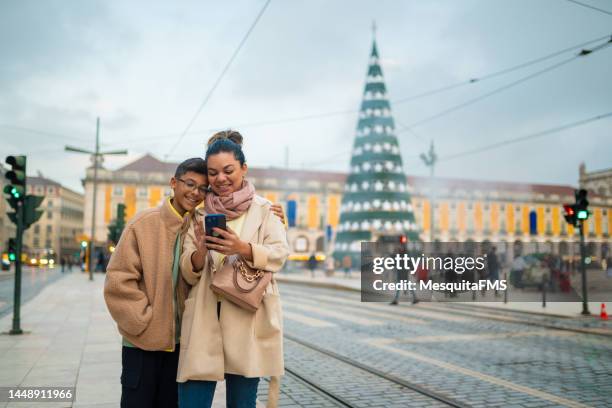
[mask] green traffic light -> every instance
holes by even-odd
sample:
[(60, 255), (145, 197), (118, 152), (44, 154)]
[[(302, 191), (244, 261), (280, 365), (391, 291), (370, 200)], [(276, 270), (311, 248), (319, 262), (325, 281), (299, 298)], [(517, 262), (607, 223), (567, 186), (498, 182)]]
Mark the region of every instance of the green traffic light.
[(577, 214), (577, 218), (580, 219), (585, 220), (587, 219), (589, 214), (587, 210), (579, 210)]
[(13, 253), (9, 253), (9, 261), (14, 262), (16, 259), (16, 255)]

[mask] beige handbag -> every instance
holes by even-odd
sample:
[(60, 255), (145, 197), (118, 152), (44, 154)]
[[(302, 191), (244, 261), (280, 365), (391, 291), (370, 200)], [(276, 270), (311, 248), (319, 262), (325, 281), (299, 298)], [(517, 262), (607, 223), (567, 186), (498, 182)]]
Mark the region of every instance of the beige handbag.
[(237, 255), (226, 256), (223, 261), (221, 268), (217, 272), (211, 255), (208, 251), (208, 257), (213, 275), (210, 287), (214, 293), (220, 295), (246, 310), (253, 312), (257, 311), (262, 301), (266, 289), (272, 278), (272, 273), (249, 267), (247, 263)]

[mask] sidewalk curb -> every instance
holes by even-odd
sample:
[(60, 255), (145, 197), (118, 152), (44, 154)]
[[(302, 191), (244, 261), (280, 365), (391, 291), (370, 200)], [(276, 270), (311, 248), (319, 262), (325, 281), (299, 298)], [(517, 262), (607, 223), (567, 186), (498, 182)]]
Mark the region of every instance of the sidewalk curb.
[(464, 302), (443, 302), (453, 305), (453, 304), (459, 306), (459, 308), (463, 307), (473, 309), (481, 310), (485, 310), (490, 309), (494, 311), (508, 312), (513, 313), (530, 315), (544, 317), (550, 317), (568, 319), (574, 319), (578, 317), (583, 318), (597, 317), (593, 315), (589, 317), (578, 314), (575, 316), (571, 316), (553, 313), (549, 313), (525, 310), (507, 309), (503, 307), (493, 306), (477, 306), (473, 304)]
[(289, 279), (283, 276), (275, 276), (275, 280), (278, 282), (307, 286), (313, 287), (334, 289), (360, 293), (362, 291), (359, 289), (350, 287), (335, 283), (329, 282), (305, 281)]

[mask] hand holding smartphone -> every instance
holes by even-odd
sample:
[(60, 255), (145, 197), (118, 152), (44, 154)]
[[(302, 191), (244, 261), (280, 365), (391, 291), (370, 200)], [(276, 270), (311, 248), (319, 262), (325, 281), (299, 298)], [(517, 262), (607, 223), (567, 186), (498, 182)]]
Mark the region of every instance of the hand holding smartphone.
[(227, 231), (226, 218), (224, 214), (210, 214), (205, 216), (204, 225), (205, 223), (205, 229), (206, 235), (216, 237), (221, 237), (217, 232), (213, 231), (213, 228), (219, 228)]

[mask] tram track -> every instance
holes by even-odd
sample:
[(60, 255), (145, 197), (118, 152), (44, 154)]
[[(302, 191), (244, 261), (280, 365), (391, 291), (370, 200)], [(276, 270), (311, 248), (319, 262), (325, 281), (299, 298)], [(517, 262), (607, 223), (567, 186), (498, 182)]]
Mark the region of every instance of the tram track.
[[(462, 408), (470, 407), (470, 405), (457, 401), (443, 394), (385, 372), (330, 350), (326, 349), (307, 341), (298, 338), (292, 335), (285, 333), (284, 338), (288, 340), (317, 353), (333, 359), (353, 368), (357, 369), (370, 375), (396, 385), (441, 403), (445, 406), (451, 407)], [(358, 406), (329, 388), (319, 383), (320, 382), (301, 373), (292, 367), (285, 367), (286, 372), (319, 394), (334, 402), (336, 406), (356, 408)]]

